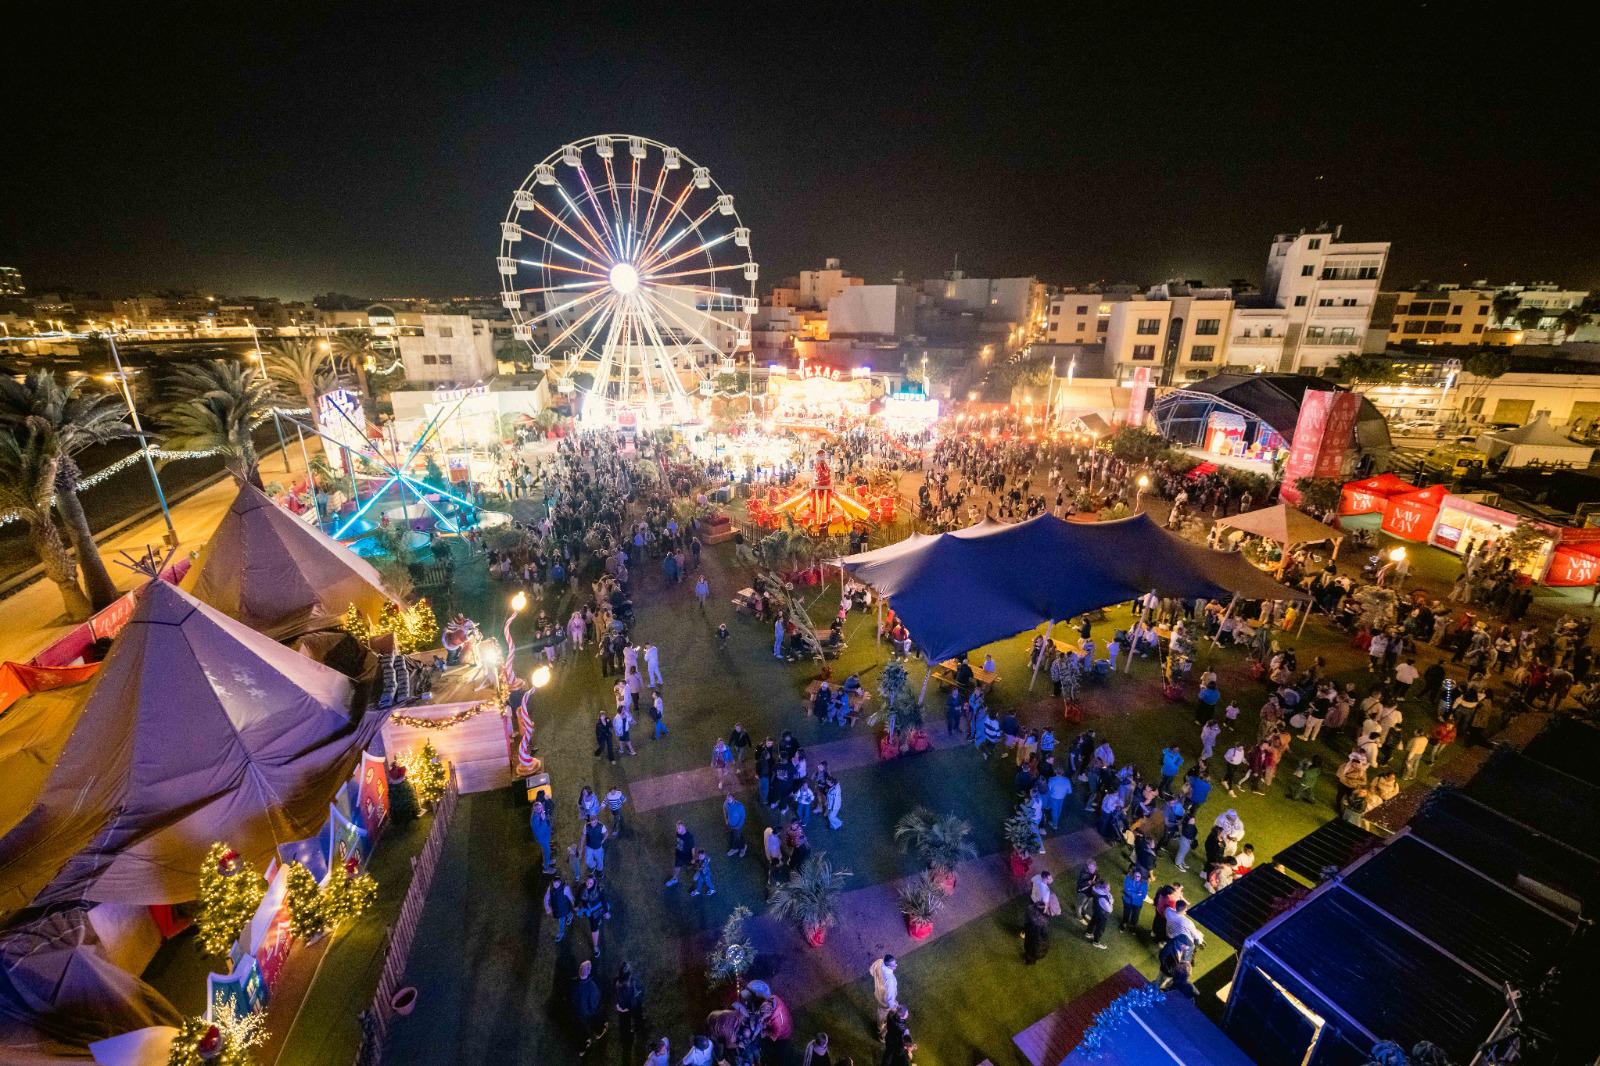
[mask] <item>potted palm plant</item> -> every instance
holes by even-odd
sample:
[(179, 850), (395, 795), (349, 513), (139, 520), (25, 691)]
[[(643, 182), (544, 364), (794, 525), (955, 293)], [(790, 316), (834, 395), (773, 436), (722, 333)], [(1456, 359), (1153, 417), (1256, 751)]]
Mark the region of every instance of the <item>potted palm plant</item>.
[(1008, 860), (1012, 875), (1020, 877), (1028, 873), (1035, 853), (1039, 851), (1043, 842), (1038, 826), (1032, 820), (1026, 807), (1020, 804), (1003, 825), (1003, 834), (1010, 848)]
[(895, 836), (904, 851), (917, 851), (946, 895), (953, 893), (957, 879), (956, 869), (962, 861), (975, 857), (977, 851), (970, 840), (972, 830), (969, 822), (953, 814), (935, 816), (929, 809), (919, 806), (906, 814), (896, 823)]
[(925, 870), (904, 883), (898, 891), (898, 906), (906, 921), (909, 935), (914, 939), (923, 939), (931, 934), (933, 927), (933, 916), (947, 904), (949, 895), (933, 871)]
[(825, 943), (827, 930), (838, 923), (838, 899), (846, 879), (852, 876), (851, 871), (834, 869), (824, 853), (820, 852), (805, 861), (798, 872), (774, 888), (768, 906), (773, 917), (799, 925), (811, 946), (820, 947)]

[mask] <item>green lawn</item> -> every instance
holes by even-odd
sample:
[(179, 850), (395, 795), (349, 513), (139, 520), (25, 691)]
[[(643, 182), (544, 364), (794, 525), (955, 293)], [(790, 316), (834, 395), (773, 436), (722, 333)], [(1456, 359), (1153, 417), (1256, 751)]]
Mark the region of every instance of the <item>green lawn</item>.
[[(566, 1011), (568, 980), (588, 951), (580, 929), (556, 946), (541, 907), (543, 887), (521, 797), (510, 791), (467, 797), (460, 807), (412, 957), (409, 978), (421, 991), (418, 1010), (394, 1028), (387, 1061), (398, 1063), (576, 1062)], [(591, 756), (593, 716), (611, 701), (592, 656), (564, 664), (539, 699), (539, 735), (558, 795), (558, 843), (573, 840), (577, 789), (587, 782), (598, 789), (707, 764), (712, 743), (737, 719), (757, 738), (789, 728), (807, 745), (837, 739), (843, 732), (803, 715), (799, 696), (815, 667), (772, 660), (770, 626), (730, 615), (726, 597), (747, 581), (725, 545), (706, 554), (714, 593), (708, 614), (698, 611), (689, 584), (666, 590), (653, 563), (636, 575), (637, 636), (661, 647), (670, 737), (657, 743), (638, 730), (639, 757), (610, 766)], [(621, 960), (632, 960), (648, 986), (648, 1032), (671, 1035), (676, 1057), (723, 993), (706, 988), (703, 951), (728, 912), (739, 902), (760, 909), (764, 893), (759, 860), (722, 857), (719, 803), (713, 798), (637, 816), (607, 857), (616, 908), (599, 969), (604, 989)], [(913, 1027), (929, 1063), (1020, 1062), (1009, 1037), (1128, 961), (1153, 974), (1155, 956), (1145, 940), (1109, 932), (1110, 951), (1094, 951), (1081, 941), (1070, 918), (1058, 926), (1051, 953), (1038, 967), (1024, 967), (1017, 938), (1020, 905), (1012, 902), (908, 955), (901, 967), (902, 997), (914, 1010)], [(964, 747), (847, 772), (843, 777), (845, 828), (835, 835), (814, 822), (812, 843), (854, 871), (853, 888), (911, 873), (916, 864), (892, 846), (892, 823), (915, 804), (956, 811), (973, 821), (980, 854), (999, 853), (998, 825), (1009, 809), (1010, 764), (985, 763)], [(1131, 758), (1152, 773), (1161, 746), (1176, 740), (1192, 760), (1199, 746), (1190, 706), (1163, 700), (1151, 664), (1142, 662), (1105, 688), (1086, 691), (1087, 723), (1111, 738), (1121, 761)], [(1317, 805), (1290, 803), (1278, 788), (1269, 796), (1215, 794), (1205, 810), (1212, 817), (1231, 804), (1239, 810), (1259, 855), (1266, 858), (1331, 817), (1331, 771)], [(860, 1062), (870, 1059), (870, 984), (864, 975), (797, 1010), (798, 1035), (824, 1028)], [(683, 887), (665, 892), (673, 822), (683, 818), (713, 854), (717, 896), (691, 900)], [(991, 647), (1003, 676), (996, 701), (1016, 707), (1028, 726), (1059, 721), (1043, 679), (1030, 700), (1024, 665), (1027, 636)], [(1199, 658), (1221, 672), (1225, 696), (1239, 696), (1250, 735), (1265, 689), (1247, 679), (1239, 651), (1215, 652), (1204, 645)], [(1362, 662), (1343, 638), (1312, 622), (1301, 644), (1302, 658), (1324, 653), (1336, 674), (1359, 678)], [(869, 615), (856, 614), (837, 674), (881, 665)], [(504, 590), (489, 587), (469, 563), (456, 593), (486, 623), (504, 610)], [(643, 1048), (621, 1048), (615, 1032), (588, 1060), (636, 1064)], [(831, 616), (838, 592), (836, 585), (812, 590), (819, 622)], [(1342, 757), (1349, 740), (1334, 735), (1316, 747), (1328, 759)], [(1201, 955), (1206, 969), (1226, 961), (1229, 950), (1219, 943)], [(716, 648), (715, 625), (726, 619), (734, 635), (726, 651)], [(1116, 611), (1095, 633), (1103, 641), (1128, 615)], [(1123, 860), (1113, 852), (1101, 861), (1119, 878)], [(1191, 900), (1204, 896), (1197, 878), (1185, 877)], [(1071, 872), (1047, 857), (1070, 892)], [(1181, 876), (1164, 859), (1158, 878)], [(752, 811), (752, 840), (765, 814)]]

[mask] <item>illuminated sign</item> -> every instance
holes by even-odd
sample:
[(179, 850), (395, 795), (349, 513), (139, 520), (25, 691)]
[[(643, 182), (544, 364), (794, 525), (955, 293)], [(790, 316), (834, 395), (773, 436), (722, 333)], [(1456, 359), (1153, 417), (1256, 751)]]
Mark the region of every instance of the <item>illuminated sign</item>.
[(887, 396), (884, 401), (882, 412), (884, 419), (911, 421), (921, 423), (931, 423), (939, 417), (939, 400), (912, 393), (903, 393)]

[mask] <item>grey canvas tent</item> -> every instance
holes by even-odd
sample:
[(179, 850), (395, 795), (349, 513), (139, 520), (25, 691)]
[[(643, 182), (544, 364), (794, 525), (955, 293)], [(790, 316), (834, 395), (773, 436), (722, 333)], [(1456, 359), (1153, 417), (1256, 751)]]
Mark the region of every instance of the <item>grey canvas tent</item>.
[(1492, 461), (1505, 469), (1540, 464), (1583, 468), (1589, 466), (1595, 449), (1591, 446), (1578, 443), (1551, 426), (1547, 415), (1541, 414), (1532, 422), (1514, 429), (1491, 431), (1478, 436), (1477, 447)]
[(1144, 513), (1118, 522), (1070, 523), (1047, 514), (1016, 525), (988, 521), (952, 533), (914, 536), (896, 544), (838, 560), (847, 572), (887, 597), (930, 661), (940, 661), (1038, 626), (1134, 598), (1155, 589), (1161, 595), (1185, 598), (1305, 599), (1304, 594), (1283, 586), (1238, 554), (1211, 551), (1163, 530)]
[(12, 1066), (87, 1058), (89, 1043), (131, 1031), (159, 1025), (176, 1027), (183, 1021), (178, 1011), (156, 990), (109, 959), (84, 908), (73, 907), (44, 914), (0, 932), (0, 1061)]
[(388, 598), (377, 571), (360, 556), (282, 508), (253, 486), (243, 483), (231, 507), (204, 549), (187, 585), (197, 598), (259, 631), (281, 640), (340, 620), (352, 602), (370, 618), (376, 618)]
[[(0, 721), (0, 868), (0, 915), (27, 905), (81, 900), (138, 904), (178, 903), (194, 898), (200, 861), (211, 842), (225, 840), (245, 857), (263, 866), (278, 845), (311, 836), (328, 818), (328, 805), (382, 722), (381, 712), (350, 717), (351, 684), (343, 676), (226, 617), (164, 581), (149, 585), (95, 680), (74, 690), (58, 690), (34, 711), (31, 696)], [(87, 688), (87, 698), (66, 698)]]

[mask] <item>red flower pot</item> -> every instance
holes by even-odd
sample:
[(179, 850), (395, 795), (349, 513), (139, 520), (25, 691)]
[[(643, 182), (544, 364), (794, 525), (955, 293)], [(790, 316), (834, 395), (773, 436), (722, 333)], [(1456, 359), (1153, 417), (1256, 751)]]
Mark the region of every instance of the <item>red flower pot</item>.
[(1025, 876), (1031, 868), (1032, 857), (1019, 855), (1014, 851), (1008, 854), (1008, 860), (1010, 871), (1013, 876), (1020, 877)]
[(931, 934), (933, 926), (932, 920), (911, 918), (907, 916), (907, 926), (909, 935), (916, 940), (926, 939)]
[(817, 926), (806, 929), (805, 934), (807, 940), (810, 945), (814, 947), (820, 947), (824, 945), (827, 937), (827, 928), (824, 926)]

